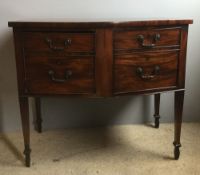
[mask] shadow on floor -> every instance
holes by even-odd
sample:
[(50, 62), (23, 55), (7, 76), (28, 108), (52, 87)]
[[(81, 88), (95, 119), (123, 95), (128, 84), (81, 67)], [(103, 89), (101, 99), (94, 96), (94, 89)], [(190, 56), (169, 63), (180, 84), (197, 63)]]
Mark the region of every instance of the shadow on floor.
[[(121, 158), (122, 160), (133, 159), (136, 157), (141, 160), (146, 157), (152, 157), (152, 160), (159, 158), (163, 160), (173, 160), (173, 158), (165, 154), (159, 152), (149, 150), (148, 147), (144, 148), (141, 142), (141, 147), (133, 143), (135, 142), (129, 143), (128, 139), (124, 139), (124, 135), (120, 136), (120, 132), (126, 132), (121, 130), (119, 133), (115, 133), (115, 128), (114, 130), (107, 127), (98, 127), (100, 128), (76, 129), (69, 129), (62, 131), (57, 130), (49, 133), (49, 130), (46, 134), (38, 136), (40, 137), (34, 144), (36, 148), (37, 145), (37, 159), (39, 160), (34, 160), (34, 164), (39, 164), (42, 162), (37, 162), (42, 160), (43, 162), (48, 161), (57, 162), (69, 160), (73, 159), (78, 157), (79, 160), (83, 160), (87, 159), (87, 161), (92, 161), (95, 156), (97, 160), (101, 161), (102, 156), (116, 158)], [(48, 150), (42, 150), (42, 148), (46, 148)]]
[(17, 148), (9, 138), (7, 135), (3, 134), (2, 133), (1, 138), (2, 140), (9, 150), (16, 158), (17, 159), (24, 163), (24, 158), (21, 152), (21, 150), (20, 152)]

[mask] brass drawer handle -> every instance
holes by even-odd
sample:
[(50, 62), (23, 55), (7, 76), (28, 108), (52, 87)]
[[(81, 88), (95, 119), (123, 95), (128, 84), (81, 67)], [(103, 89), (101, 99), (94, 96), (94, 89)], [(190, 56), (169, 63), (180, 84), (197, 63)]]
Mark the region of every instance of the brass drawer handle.
[(71, 46), (71, 41), (72, 43), (71, 39), (68, 39), (64, 41), (64, 46), (62, 47), (58, 46), (54, 46), (53, 43), (52, 39), (48, 38), (45, 39), (45, 40), (49, 47), (51, 49), (55, 51), (61, 51), (68, 47), (70, 44)]
[(154, 78), (155, 78), (156, 75), (159, 75), (160, 71), (160, 67), (159, 66), (155, 66), (153, 71), (152, 74), (148, 75), (150, 74), (145, 74), (143, 68), (142, 67), (138, 67), (136, 70), (137, 75), (142, 79), (146, 80), (150, 80)]
[(155, 42), (156, 43), (159, 39), (160, 41), (160, 34), (157, 34), (153, 35), (153, 43), (149, 44), (145, 44), (144, 41), (144, 36), (142, 35), (138, 35), (138, 37), (137, 38), (141, 46), (145, 48), (152, 48), (156, 46)]
[(48, 73), (50, 77), (51, 80), (55, 82), (62, 83), (67, 82), (65, 81), (69, 80), (70, 76), (71, 78), (72, 72), (73, 71), (69, 70), (65, 71), (65, 74), (63, 79), (57, 78), (55, 76), (55, 72), (53, 70), (49, 70)]

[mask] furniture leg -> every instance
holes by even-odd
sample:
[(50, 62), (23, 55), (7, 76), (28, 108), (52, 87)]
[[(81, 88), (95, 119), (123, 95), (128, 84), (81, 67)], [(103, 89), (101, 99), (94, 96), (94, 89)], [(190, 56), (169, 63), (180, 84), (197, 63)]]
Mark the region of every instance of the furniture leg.
[(174, 156), (175, 160), (178, 160), (180, 155), (180, 151), (179, 149), (181, 146), (180, 139), (181, 133), (182, 117), (183, 109), (184, 95), (184, 91), (178, 91), (176, 92), (175, 93), (175, 116), (174, 120), (175, 124), (174, 127), (175, 125), (174, 132), (174, 141), (173, 143), (175, 148), (174, 149)]
[(24, 140), (24, 144), (25, 148), (24, 152), (25, 158), (25, 163), (27, 167), (30, 167), (30, 155), (31, 151), (30, 146), (30, 132), (29, 115), (29, 110), (28, 97), (19, 97), (20, 110), (21, 114), (22, 127)]
[(41, 101), (39, 97), (36, 97), (35, 99), (36, 113), (36, 114), (35, 129), (39, 132), (37, 133), (42, 133), (42, 124), (41, 109)]
[(154, 112), (155, 124), (155, 128), (159, 128), (159, 121), (160, 117), (159, 113), (160, 103), (160, 93), (156, 94), (154, 96), (154, 108), (155, 114)]

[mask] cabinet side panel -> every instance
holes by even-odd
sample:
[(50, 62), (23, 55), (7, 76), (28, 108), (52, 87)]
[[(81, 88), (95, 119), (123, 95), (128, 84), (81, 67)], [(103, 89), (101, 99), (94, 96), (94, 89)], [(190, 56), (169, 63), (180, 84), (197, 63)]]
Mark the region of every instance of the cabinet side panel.
[(186, 61), (187, 45), (188, 28), (188, 25), (184, 25), (186, 26), (182, 26), (181, 37), (181, 45), (179, 59), (179, 63), (178, 67), (179, 65), (178, 72), (178, 87), (180, 88), (184, 88), (185, 86), (185, 77)]
[(18, 30), (13, 29), (14, 38), (15, 52), (15, 56), (17, 72), (18, 88), (18, 90), (19, 96), (23, 96), (25, 88), (25, 72), (23, 51), (23, 46), (22, 41), (21, 32)]

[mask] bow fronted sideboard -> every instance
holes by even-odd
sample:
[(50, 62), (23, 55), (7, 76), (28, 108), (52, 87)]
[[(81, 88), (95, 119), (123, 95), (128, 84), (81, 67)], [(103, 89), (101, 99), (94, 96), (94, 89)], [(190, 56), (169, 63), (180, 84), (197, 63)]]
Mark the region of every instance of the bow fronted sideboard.
[(126, 95), (155, 94), (155, 127), (159, 128), (159, 118), (160, 92), (174, 91), (175, 97), (175, 109), (174, 156), (177, 160), (180, 154), (179, 147), (181, 146), (180, 139), (184, 96), (185, 84), (186, 54), (187, 45), (188, 25), (192, 24), (193, 20), (143, 20), (141, 21), (133, 21), (93, 22), (61, 21), (39, 22), (27, 21), (9, 22), (8, 26), (13, 27), (17, 72), (19, 99), (25, 148), (24, 155), (25, 153), (26, 166), (30, 166), (30, 139), (28, 97), (35, 97), (36, 104), (37, 118), (36, 122), (38, 131), (42, 132), (42, 120), (40, 112), (40, 97), (45, 96), (80, 96), (84, 98), (91, 97), (108, 97)]

